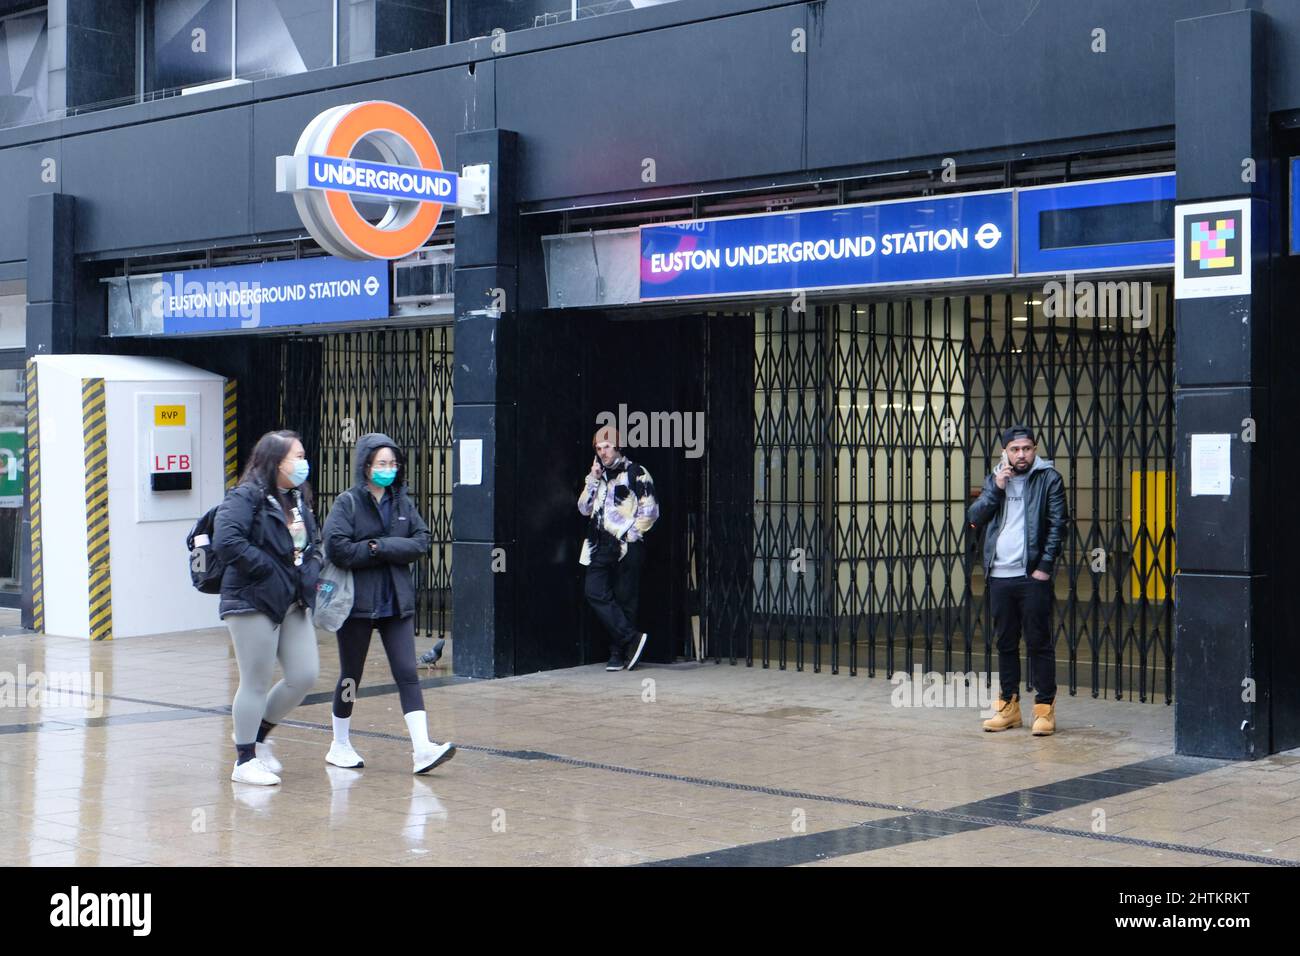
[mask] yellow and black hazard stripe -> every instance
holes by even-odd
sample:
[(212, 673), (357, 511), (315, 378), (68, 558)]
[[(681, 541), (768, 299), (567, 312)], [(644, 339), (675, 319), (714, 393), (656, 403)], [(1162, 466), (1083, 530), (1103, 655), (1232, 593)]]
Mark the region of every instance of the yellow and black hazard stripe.
[(26, 467), (31, 539), (31, 600), (32, 614), (31, 629), (39, 634), (44, 632), (42, 533), (41, 504), (37, 369), (35, 361), (28, 359), (26, 371), (26, 444), (27, 460)]
[(224, 390), (224, 449), (225, 483), (226, 490), (234, 487), (237, 481), (237, 382), (233, 379), (226, 379)]
[(105, 384), (102, 378), (82, 379), (87, 547), (89, 571), (89, 597), (90, 637), (94, 640), (112, 639), (112, 616), (110, 560), (106, 402)]

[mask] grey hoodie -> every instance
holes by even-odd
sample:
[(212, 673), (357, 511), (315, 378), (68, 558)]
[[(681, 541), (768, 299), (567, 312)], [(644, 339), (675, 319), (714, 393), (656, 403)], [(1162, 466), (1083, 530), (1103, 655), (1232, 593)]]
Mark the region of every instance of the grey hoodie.
[(1053, 461), (1036, 457), (1033, 466), (1023, 475), (1014, 475), (1008, 479), (1004, 504), (1004, 517), (997, 540), (994, 560), (989, 577), (1021, 577), (1027, 574), (1025, 563), (1026, 535), (1024, 501), (1024, 490), (1029, 477), (1035, 471), (1053, 467)]

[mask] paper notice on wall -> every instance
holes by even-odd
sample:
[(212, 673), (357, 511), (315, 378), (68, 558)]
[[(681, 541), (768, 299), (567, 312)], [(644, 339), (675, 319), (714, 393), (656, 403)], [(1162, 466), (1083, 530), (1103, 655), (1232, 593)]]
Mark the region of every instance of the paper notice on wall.
[(461, 439), (459, 443), (460, 467), (460, 477), (459, 484), (464, 485), (480, 485), (482, 481), (482, 455), (483, 439)]
[(1230, 494), (1231, 477), (1230, 466), (1230, 453), (1232, 434), (1192, 434), (1191, 439), (1191, 495), (1226, 496)]

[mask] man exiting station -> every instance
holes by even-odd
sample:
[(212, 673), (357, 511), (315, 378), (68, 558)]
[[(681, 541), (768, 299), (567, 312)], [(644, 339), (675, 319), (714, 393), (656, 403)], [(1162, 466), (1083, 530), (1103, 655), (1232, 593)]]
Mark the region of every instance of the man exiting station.
[(610, 636), (610, 656), (606, 671), (633, 670), (644, 651), (649, 636), (635, 627), (640, 574), (644, 558), (644, 536), (660, 516), (649, 471), (624, 456), (616, 430), (606, 425), (593, 436), (594, 458), (577, 503), (580, 513), (590, 519), (579, 562), (586, 567), (585, 595)]

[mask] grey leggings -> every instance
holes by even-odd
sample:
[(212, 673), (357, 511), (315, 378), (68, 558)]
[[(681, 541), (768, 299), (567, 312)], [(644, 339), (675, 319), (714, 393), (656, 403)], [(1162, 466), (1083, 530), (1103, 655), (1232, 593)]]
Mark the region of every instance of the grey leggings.
[[(308, 609), (295, 605), (277, 628), (264, 613), (229, 614), (225, 620), (231, 633), (240, 674), (240, 682), (232, 706), (236, 743), (254, 743), (263, 718), (270, 723), (277, 723), (302, 701), (314, 684), (319, 672), (319, 655), (315, 630)], [(274, 665), (278, 657), (285, 677), (272, 687)]]

